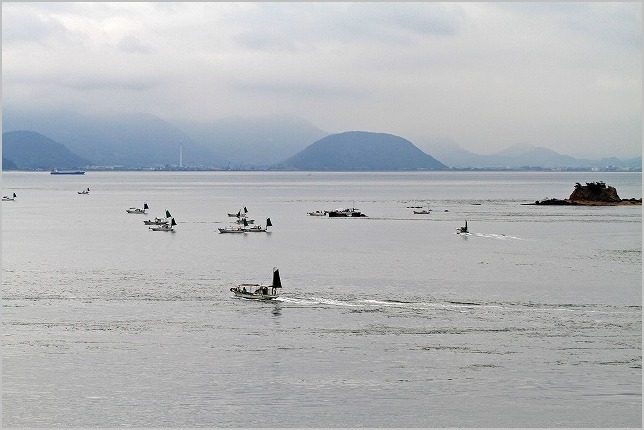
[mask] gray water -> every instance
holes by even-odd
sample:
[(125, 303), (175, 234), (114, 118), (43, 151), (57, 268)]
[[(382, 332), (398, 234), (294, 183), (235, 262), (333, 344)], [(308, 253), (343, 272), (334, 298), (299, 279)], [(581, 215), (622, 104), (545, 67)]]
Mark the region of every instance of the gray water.
[[(567, 198), (576, 182), (603, 181), (616, 187), (622, 198), (641, 197), (641, 173), (395, 173), (89, 172), (83, 176), (53, 176), (46, 173), (2, 172), (2, 194), (17, 193), (16, 202), (2, 202), (2, 423), (4, 427), (640, 427), (642, 423), (641, 371), (642, 309), (641, 207), (549, 207), (522, 205), (549, 197)], [(233, 298), (229, 288), (241, 282), (270, 283), (273, 266), (279, 267), (284, 288), (278, 301), (261, 303)], [(258, 224), (271, 217), (271, 233), (219, 234), (216, 229), (229, 223), (227, 214), (245, 207)], [(369, 215), (358, 219), (309, 217), (306, 212), (352, 206)], [(175, 233), (150, 231), (141, 221), (164, 214), (167, 208), (178, 222)], [(149, 215), (126, 214), (125, 208), (149, 204)], [(414, 215), (410, 206), (430, 206), (430, 215)], [(454, 234), (467, 218), (471, 236)], [(90, 195), (76, 194), (89, 186)]]

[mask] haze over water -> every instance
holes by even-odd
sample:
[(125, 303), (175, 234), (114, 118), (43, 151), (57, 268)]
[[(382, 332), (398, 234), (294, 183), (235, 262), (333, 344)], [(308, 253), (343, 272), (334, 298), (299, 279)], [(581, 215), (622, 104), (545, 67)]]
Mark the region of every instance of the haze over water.
[[(567, 198), (576, 182), (602, 181), (616, 187), (621, 198), (641, 197), (641, 173), (467, 173), (121, 172), (90, 172), (82, 176), (53, 176), (46, 173), (2, 172), (3, 195), (16, 192), (16, 202), (2, 202), (2, 244), (3, 308), (2, 425), (15, 427), (641, 427), (641, 359), (642, 211), (637, 207), (550, 207), (521, 205), (548, 197)], [(270, 282), (273, 267), (279, 267), (284, 288), (278, 301), (259, 303), (233, 298), (229, 288), (241, 282)], [(244, 205), (259, 225), (272, 218), (272, 232), (229, 235), (217, 233)], [(310, 211), (354, 206), (369, 216), (358, 220), (307, 216)], [(178, 222), (175, 233), (151, 232), (142, 220), (164, 215), (167, 208)], [(127, 207), (149, 205), (149, 215), (126, 214)], [(467, 219), (471, 235), (461, 237), (454, 232)], [(430, 207), (430, 215), (414, 215), (411, 206)], [(76, 194), (89, 187), (90, 195)]]

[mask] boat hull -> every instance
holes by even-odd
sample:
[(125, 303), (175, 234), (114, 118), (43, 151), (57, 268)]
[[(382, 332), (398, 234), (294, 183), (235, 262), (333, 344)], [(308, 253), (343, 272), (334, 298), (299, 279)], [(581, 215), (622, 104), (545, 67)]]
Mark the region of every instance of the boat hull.
[(246, 233), (246, 230), (241, 228), (237, 229), (222, 228), (218, 228), (219, 232), (222, 233)]
[(83, 175), (86, 173), (83, 171), (51, 171), (53, 172), (49, 172), (53, 175)]
[(277, 295), (263, 294), (259, 294), (247, 292), (246, 293), (238, 291), (233, 291), (233, 292), (236, 297), (253, 300), (273, 300), (277, 298), (278, 297)]

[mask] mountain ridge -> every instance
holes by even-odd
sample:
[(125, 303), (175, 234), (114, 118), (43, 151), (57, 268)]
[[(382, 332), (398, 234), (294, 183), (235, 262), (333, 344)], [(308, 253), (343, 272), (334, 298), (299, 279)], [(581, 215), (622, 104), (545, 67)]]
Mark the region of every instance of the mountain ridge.
[(293, 156), (271, 167), (276, 170), (350, 171), (392, 171), (415, 170), (447, 170), (446, 166), (422, 151), (409, 141), (401, 137), (386, 133), (380, 133), (361, 131), (350, 131), (327, 136), (315, 142)]
[[(213, 169), (267, 169), (291, 157), (330, 134), (300, 117), (283, 115), (226, 117), (207, 123), (171, 122), (147, 113), (122, 113), (118, 115), (101, 116), (61, 110), (54, 112), (28, 112), (5, 108), (3, 112), (3, 131), (27, 130), (37, 132), (64, 145), (75, 154), (105, 168), (135, 169), (140, 168), (176, 168), (179, 164), (179, 152), (181, 147), (183, 167)], [(467, 151), (450, 139), (423, 136), (413, 139), (415, 147), (451, 169), (521, 170), (530, 169), (585, 169), (641, 171), (642, 162), (641, 157), (623, 160), (613, 157), (596, 160), (579, 159), (557, 153), (547, 148), (524, 143), (514, 145), (493, 154), (483, 155)], [(12, 168), (11, 163), (5, 162), (6, 168)]]
[(449, 139), (426, 139), (420, 139), (419, 146), (428, 150), (440, 161), (456, 169), (476, 168), (481, 169), (521, 169), (532, 168), (555, 169), (605, 169), (610, 167), (637, 170), (641, 170), (642, 162), (642, 156), (623, 160), (616, 157), (604, 158), (597, 160), (576, 158), (568, 155), (564, 155), (545, 147), (524, 143), (515, 144), (492, 154), (478, 154), (467, 150)]
[(3, 169), (7, 168), (12, 169), (31, 169), (50, 170), (56, 168), (68, 169), (69, 168), (83, 168), (93, 164), (91, 161), (79, 156), (71, 151), (64, 145), (41, 134), (33, 131), (23, 130), (2, 133)]

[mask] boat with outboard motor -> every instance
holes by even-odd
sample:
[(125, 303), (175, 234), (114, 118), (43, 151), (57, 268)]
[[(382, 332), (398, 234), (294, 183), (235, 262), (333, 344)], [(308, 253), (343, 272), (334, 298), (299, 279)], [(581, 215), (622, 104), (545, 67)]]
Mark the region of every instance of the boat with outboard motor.
[(87, 190), (78, 191), (78, 194), (89, 194), (90, 188), (85, 189)]
[(171, 215), (168, 210), (166, 210), (165, 217), (166, 218), (161, 218), (155, 217), (154, 220), (147, 220), (143, 221), (145, 225), (163, 225), (168, 224), (169, 220), (171, 217)]
[(247, 283), (238, 285), (229, 289), (237, 297), (248, 299), (261, 300), (272, 300), (278, 297), (278, 289), (282, 288), (281, 281), (278, 268), (273, 267), (273, 280), (271, 285), (251, 284)]
[(153, 227), (149, 227), (150, 230), (155, 231), (169, 231), (174, 232), (173, 226), (177, 225), (173, 217), (171, 219), (170, 223), (159, 225)]
[(226, 227), (219, 227), (218, 230), (221, 233), (246, 233), (248, 229), (244, 228), (249, 224), (246, 224), (246, 226), (231, 224), (230, 226)]
[(428, 204), (428, 206), (426, 210), (425, 209), (417, 210), (413, 210), (413, 213), (416, 214), (429, 214), (431, 211)]
[(141, 214), (145, 214), (147, 209), (149, 209), (149, 208), (146, 202), (143, 207), (144, 208), (138, 208), (132, 207), (126, 210), (127, 213)]
[(15, 193), (13, 193), (11, 197), (9, 196), (4, 196), (2, 197), (2, 201), (15, 201), (16, 196), (17, 197)]
[(266, 218), (266, 226), (264, 227), (260, 226), (262, 225), (257, 225), (250, 227), (246, 224), (245, 223), (245, 227), (249, 227), (246, 230), (249, 232), (267, 232), (268, 227), (271, 227), (272, 225), (270, 218)]
[(457, 228), (456, 234), (465, 234), (469, 233), (468, 229), (467, 220), (465, 220), (465, 226)]
[(340, 208), (333, 210), (329, 211), (325, 211), (329, 217), (367, 217), (361, 211), (354, 207), (350, 208)]

